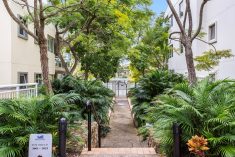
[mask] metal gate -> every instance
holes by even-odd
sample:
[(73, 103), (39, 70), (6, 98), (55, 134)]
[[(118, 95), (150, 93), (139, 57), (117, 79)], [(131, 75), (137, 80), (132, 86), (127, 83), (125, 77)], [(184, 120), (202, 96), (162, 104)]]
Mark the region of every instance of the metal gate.
[(115, 79), (111, 79), (110, 82), (106, 83), (105, 84), (106, 87), (110, 89), (115, 93), (117, 97), (126, 97), (130, 88), (134, 87), (134, 84), (130, 82), (129, 81), (128, 79), (120, 78), (113, 78)]

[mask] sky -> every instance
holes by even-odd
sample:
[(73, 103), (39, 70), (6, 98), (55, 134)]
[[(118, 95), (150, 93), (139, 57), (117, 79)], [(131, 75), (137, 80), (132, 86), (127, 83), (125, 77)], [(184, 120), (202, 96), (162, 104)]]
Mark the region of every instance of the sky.
[(151, 7), (152, 10), (158, 15), (162, 12), (166, 11), (167, 5), (166, 0), (152, 0), (153, 2), (152, 6)]

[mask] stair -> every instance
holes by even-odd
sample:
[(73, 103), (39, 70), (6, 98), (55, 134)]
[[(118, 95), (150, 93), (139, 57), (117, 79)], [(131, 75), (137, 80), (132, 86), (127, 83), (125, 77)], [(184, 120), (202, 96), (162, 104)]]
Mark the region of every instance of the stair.
[(160, 155), (157, 155), (154, 149), (155, 148), (92, 148), (92, 151), (87, 151), (87, 149), (83, 150), (80, 157), (160, 157)]

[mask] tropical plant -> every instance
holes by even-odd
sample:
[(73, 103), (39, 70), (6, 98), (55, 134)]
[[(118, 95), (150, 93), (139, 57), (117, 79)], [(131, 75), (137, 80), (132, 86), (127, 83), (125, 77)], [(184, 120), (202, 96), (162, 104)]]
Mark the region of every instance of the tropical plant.
[(147, 122), (152, 124), (154, 129), (154, 136), (161, 141), (161, 149), (169, 156), (171, 157), (173, 145), (172, 124), (176, 122), (180, 124), (182, 129), (182, 141), (181, 146), (184, 151), (184, 156), (188, 156), (190, 153), (187, 149), (186, 142), (194, 135), (204, 136), (208, 141), (208, 146), (210, 149), (206, 152), (206, 156), (234, 157), (235, 153), (235, 115), (235, 101), (234, 97), (235, 91), (235, 85), (234, 81), (226, 80), (212, 82), (209, 78), (208, 78), (191, 87), (188, 83), (177, 84), (170, 93), (156, 97), (155, 104), (145, 112), (148, 112)]
[(81, 116), (79, 112), (75, 112), (72, 106), (67, 103), (71, 101), (71, 96), (68, 97), (60, 95), (58, 95), (51, 97), (42, 97), (31, 99), (4, 100), (0, 100), (0, 119), (1, 123), (0, 128), (0, 157), (22, 157), (27, 156), (27, 151), (29, 138), (30, 134), (41, 133), (51, 133), (53, 136), (53, 144), (55, 148), (58, 143), (58, 122), (61, 117), (67, 118), (69, 122), (69, 127), (74, 127), (73, 122), (81, 119)]
[(67, 76), (61, 80), (56, 80), (52, 83), (53, 87), (55, 93), (59, 94), (60, 93), (70, 93), (67, 97), (71, 96), (71, 100), (70, 98), (72, 104), (76, 104), (77, 111), (81, 111), (83, 118), (86, 118), (87, 115), (86, 106), (87, 101), (91, 101), (93, 105), (92, 112), (93, 110), (94, 119), (101, 124), (102, 128), (102, 134), (105, 135), (109, 129), (108, 125), (109, 121), (109, 116), (108, 114), (110, 109), (112, 109), (113, 101), (114, 94), (113, 91), (105, 87), (102, 82), (94, 80), (92, 81), (83, 80), (71, 76)]
[(140, 79), (140, 80), (137, 87), (132, 89), (131, 89), (130, 93), (132, 100), (133, 106), (133, 110), (131, 111), (135, 114), (135, 118), (140, 126), (145, 125), (145, 121), (146, 111), (151, 105), (150, 103), (154, 97), (163, 93), (166, 89), (171, 88), (178, 83), (180, 83), (184, 81), (184, 79), (182, 75), (177, 74), (167, 71), (159, 70), (148, 73), (147, 75)]

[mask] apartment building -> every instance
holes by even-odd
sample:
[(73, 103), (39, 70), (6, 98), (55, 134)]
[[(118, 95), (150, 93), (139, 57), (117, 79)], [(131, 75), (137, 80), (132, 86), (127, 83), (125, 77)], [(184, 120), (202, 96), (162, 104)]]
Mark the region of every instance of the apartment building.
[[(203, 40), (210, 43), (213, 43), (217, 50), (224, 50), (230, 49), (235, 56), (235, 46), (233, 37), (235, 36), (235, 30), (234, 28), (235, 22), (234, 18), (235, 14), (235, 0), (214, 0), (208, 2), (205, 7), (204, 14), (203, 23), (201, 32), (205, 33)], [(217, 67), (210, 71), (197, 71), (197, 77), (203, 78), (209, 75), (213, 75), (217, 79), (231, 78), (235, 79), (235, 58), (233, 57), (228, 59), (222, 59)], [(169, 69), (174, 70), (175, 72), (187, 75), (187, 70), (184, 52), (182, 45), (176, 41), (170, 41), (170, 45), (174, 47), (174, 51), (170, 57), (169, 62)], [(202, 0), (190, 0), (191, 4), (192, 13), (193, 21), (193, 29), (196, 30), (198, 25), (199, 19), (199, 12)], [(193, 49), (194, 57), (202, 55), (202, 53), (213, 48), (209, 45), (204, 43), (196, 39), (193, 44)], [(186, 4), (185, 5), (185, 0), (172, 0), (172, 1), (182, 20), (184, 16)], [(169, 8), (168, 7), (164, 15), (170, 17), (170, 26), (171, 24), (170, 32), (174, 32), (179, 30), (178, 26)]]
[[(12, 84), (27, 83), (35, 83), (33, 82), (41, 83), (42, 77), (39, 49), (37, 42), (29, 35), (15, 22), (11, 18), (7, 12), (2, 1), (0, 1), (0, 35), (1, 33), (0, 40), (0, 85)], [(56, 63), (55, 59), (56, 57), (54, 53), (54, 41), (55, 31), (54, 26), (48, 25), (45, 29), (46, 35), (48, 42), (48, 48), (49, 70), (49, 74), (52, 79), (57, 72), (62, 73), (64, 69), (59, 66), (58, 61)], [(22, 19), (22, 17), (26, 15), (26, 11), (20, 6), (16, 5), (14, 1), (9, 1), (10, 6), (15, 14), (18, 18)], [(34, 28), (32, 24), (28, 24), (28, 28), (32, 31), (34, 31)]]

